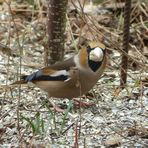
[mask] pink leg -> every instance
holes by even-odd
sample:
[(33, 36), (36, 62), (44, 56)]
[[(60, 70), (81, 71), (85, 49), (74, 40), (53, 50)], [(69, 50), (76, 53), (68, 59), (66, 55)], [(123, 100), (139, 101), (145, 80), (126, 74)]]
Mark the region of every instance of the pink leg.
[(82, 102), (76, 99), (72, 99), (75, 101), (74, 104), (75, 106), (79, 108), (82, 107), (88, 107), (95, 106), (95, 103)]

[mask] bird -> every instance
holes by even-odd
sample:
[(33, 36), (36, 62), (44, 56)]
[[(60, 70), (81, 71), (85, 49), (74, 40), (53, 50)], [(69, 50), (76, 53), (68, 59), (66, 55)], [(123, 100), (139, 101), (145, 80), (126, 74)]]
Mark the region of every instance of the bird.
[(22, 76), (20, 80), (13, 83), (14, 84), (25, 84), (29, 82), (33, 83), (36, 86), (41, 89), (48, 93), (49, 97), (62, 98), (66, 98), (70, 99), (75, 98), (81, 96), (86, 93), (93, 88), (93, 87), (97, 82), (103, 73), (107, 64), (106, 49), (105, 45), (97, 41), (91, 41), (93, 42), (89, 42), (87, 46), (83, 46), (82, 49), (79, 50), (77, 54), (70, 58), (64, 61), (56, 62), (55, 64), (44, 67), (33, 73), (29, 75), (26, 75)]

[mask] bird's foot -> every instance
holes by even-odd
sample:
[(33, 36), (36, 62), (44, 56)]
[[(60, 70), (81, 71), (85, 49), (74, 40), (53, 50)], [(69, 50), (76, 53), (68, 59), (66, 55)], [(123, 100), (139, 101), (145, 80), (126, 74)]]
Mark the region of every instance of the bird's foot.
[(82, 102), (76, 99), (72, 99), (74, 100), (74, 106), (77, 108), (84, 107), (88, 107), (95, 106), (95, 103)]
[[(84, 107), (84, 108), (88, 107), (95, 106), (95, 103), (93, 103), (83, 102), (76, 99), (73, 99), (74, 103), (73, 101), (73, 105), (75, 108), (79, 108)], [(61, 104), (60, 106), (56, 105), (53, 103), (52, 104), (52, 109), (51, 110), (61, 113), (64, 113), (66, 108), (67, 108), (70, 108), (68, 107), (64, 108), (66, 107), (63, 107)]]
[(53, 110), (57, 112), (62, 113), (65, 111), (65, 110), (56, 105), (53, 105), (52, 111)]

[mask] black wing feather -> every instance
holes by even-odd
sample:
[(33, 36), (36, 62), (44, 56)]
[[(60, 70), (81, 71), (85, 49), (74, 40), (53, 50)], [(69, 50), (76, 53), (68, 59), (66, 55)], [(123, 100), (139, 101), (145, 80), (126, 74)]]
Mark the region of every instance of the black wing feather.
[(44, 75), (42, 74), (42, 70), (40, 70), (38, 71), (33, 73), (33, 74), (26, 76), (22, 76), (22, 79), (28, 82), (37, 81), (64, 81), (68, 79), (68, 75), (62, 75), (56, 76)]

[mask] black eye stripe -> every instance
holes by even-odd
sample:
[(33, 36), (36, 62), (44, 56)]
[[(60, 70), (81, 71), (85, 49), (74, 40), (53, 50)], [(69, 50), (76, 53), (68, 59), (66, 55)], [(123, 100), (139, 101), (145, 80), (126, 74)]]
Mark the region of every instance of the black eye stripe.
[(96, 48), (97, 47), (91, 48), (89, 45), (87, 48), (88, 56), (90, 52)]

